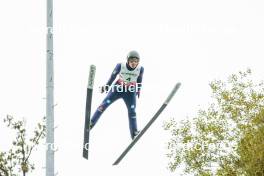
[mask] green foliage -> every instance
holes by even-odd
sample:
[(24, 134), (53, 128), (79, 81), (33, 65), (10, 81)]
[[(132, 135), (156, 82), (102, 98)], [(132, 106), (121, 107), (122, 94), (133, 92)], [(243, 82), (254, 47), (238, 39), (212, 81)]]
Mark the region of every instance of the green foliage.
[(6, 122), (7, 127), (15, 131), (16, 135), (15, 139), (12, 143), (12, 145), (11, 149), (7, 152), (0, 152), (0, 176), (18, 176), (18, 174), (22, 172), (24, 176), (30, 171), (34, 170), (35, 168), (34, 164), (31, 162), (29, 160), (33, 150), (45, 136), (46, 131), (46, 127), (44, 124), (45, 118), (44, 118), (42, 123), (38, 123), (37, 127), (34, 131), (33, 137), (28, 140), (26, 138), (26, 132), (25, 123), (22, 121), (15, 121), (13, 117), (8, 115), (4, 120), (5, 124)]
[(165, 123), (164, 128), (170, 132), (171, 138), (168, 144), (168, 149), (169, 167), (172, 172), (181, 165), (185, 168), (184, 172), (202, 176), (209, 175), (229, 176), (242, 175), (248, 176), (255, 175), (264, 175), (264, 96), (264, 88), (263, 83), (254, 84), (251, 77), (251, 70), (231, 75), (226, 82), (218, 80), (210, 83), (213, 101), (206, 110), (200, 110), (194, 118), (181, 121), (177, 123), (174, 119)]
[(237, 153), (238, 153), (240, 157), (239, 166), (249, 175), (253, 175), (260, 176), (264, 175), (264, 110), (258, 114), (255, 118), (253, 118), (251, 122), (243, 132), (242, 137), (239, 144), (238, 143)]

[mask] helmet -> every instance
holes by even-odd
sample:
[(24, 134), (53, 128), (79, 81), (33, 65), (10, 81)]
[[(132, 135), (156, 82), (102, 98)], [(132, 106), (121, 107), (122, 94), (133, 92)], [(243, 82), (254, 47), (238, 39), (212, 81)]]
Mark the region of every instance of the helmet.
[(136, 59), (140, 60), (140, 57), (137, 51), (133, 50), (134, 51), (130, 51), (127, 56), (127, 61), (131, 58), (138, 58)]

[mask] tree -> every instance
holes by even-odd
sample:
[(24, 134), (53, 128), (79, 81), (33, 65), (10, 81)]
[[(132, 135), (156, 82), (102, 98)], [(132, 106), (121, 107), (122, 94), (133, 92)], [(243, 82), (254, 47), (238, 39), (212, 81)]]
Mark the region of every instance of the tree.
[(251, 124), (248, 125), (243, 132), (242, 137), (239, 144), (238, 143), (237, 153), (238, 153), (240, 157), (240, 161), (239, 162), (240, 166), (247, 175), (251, 175), (262, 176), (264, 175), (264, 126), (264, 110), (262, 110), (256, 117), (252, 119)]
[(264, 152), (263, 148), (264, 144), (264, 87), (263, 82), (257, 84), (253, 83), (251, 71), (249, 68), (247, 71), (231, 75), (227, 81), (216, 80), (210, 83), (212, 94), (212, 102), (206, 110), (199, 110), (197, 114), (194, 118), (187, 119), (177, 122), (174, 118), (164, 124), (164, 128), (171, 134), (171, 138), (168, 144), (168, 151), (167, 155), (169, 159), (169, 170), (174, 171), (180, 166), (184, 166), (184, 173), (192, 173), (195, 175), (209, 176), (214, 175), (224, 176), (246, 175), (244, 176), (260, 175), (264, 175)]
[(16, 136), (15, 140), (13, 140), (11, 149), (7, 152), (0, 151), (0, 176), (16, 176), (20, 174), (17, 174), (22, 172), (23, 176), (24, 176), (30, 171), (34, 170), (35, 168), (34, 164), (30, 161), (30, 157), (32, 154), (33, 150), (45, 136), (46, 131), (45, 122), (45, 118), (43, 118), (43, 122), (42, 123), (38, 123), (33, 135), (29, 140), (27, 140), (26, 135), (26, 130), (24, 121), (18, 120), (20, 121), (15, 121), (13, 117), (8, 115), (7, 116), (4, 120), (7, 126), (16, 132)]

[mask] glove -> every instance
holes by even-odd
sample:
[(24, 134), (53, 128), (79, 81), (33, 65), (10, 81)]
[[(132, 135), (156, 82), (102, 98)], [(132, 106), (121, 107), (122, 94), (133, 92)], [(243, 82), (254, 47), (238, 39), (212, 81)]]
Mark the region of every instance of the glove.
[(101, 87), (101, 93), (107, 92), (109, 87), (110, 86), (105, 85)]
[(138, 97), (139, 99), (140, 95), (140, 92), (137, 92), (136, 94)]

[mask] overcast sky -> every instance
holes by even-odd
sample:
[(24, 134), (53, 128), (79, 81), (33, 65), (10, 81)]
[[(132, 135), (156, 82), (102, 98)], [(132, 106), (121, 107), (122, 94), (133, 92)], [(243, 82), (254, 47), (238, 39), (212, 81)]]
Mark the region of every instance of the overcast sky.
[[(111, 1), (103, 0), (77, 0), (73, 1), (65, 0), (55, 0), (54, 5), (54, 50), (55, 82), (55, 123), (58, 127), (55, 132), (55, 144), (58, 148), (55, 158), (56, 170), (61, 176), (70, 176), (74, 175), (83, 176), (87, 175), (100, 176), (104, 175), (127, 176), (143, 175), (162, 176), (179, 175), (180, 171), (174, 174), (167, 171), (166, 144), (169, 136), (162, 128), (163, 122), (173, 117), (179, 120), (195, 114), (198, 108), (206, 106), (210, 100), (209, 82), (215, 79), (224, 79), (229, 75), (251, 67), (254, 77), (262, 79), (264, 74), (262, 61), (264, 57), (264, 10), (264, 1), (260, 0), (152, 0), (115, 0)], [(0, 2), (0, 19), (1, 23), (0, 34), (0, 78), (1, 82), (0, 101), (0, 118), (3, 119), (8, 113), (18, 119), (26, 119), (28, 130), (33, 130), (34, 125), (45, 115), (46, 73), (46, 2), (38, 0), (9, 0)], [(95, 79), (95, 88), (92, 107), (93, 113), (105, 96), (99, 93), (98, 87), (106, 83), (112, 71), (117, 63), (126, 61), (126, 55), (131, 50), (137, 50), (141, 56), (140, 64), (145, 67), (145, 71), (141, 96), (137, 103), (138, 126), (140, 130), (154, 114), (163, 102), (175, 84), (181, 82), (182, 86), (165, 111), (118, 166), (113, 167), (112, 164), (130, 142), (127, 113), (125, 106), (122, 101), (117, 101), (105, 112), (91, 133), (90, 158), (88, 162), (82, 158), (82, 147), (86, 90), (89, 64), (94, 64), (97, 68)], [(40, 168), (45, 165), (45, 149), (43, 144), (34, 154), (37, 166), (36, 171), (28, 176), (45, 176), (45, 170)], [(7, 150), (10, 146), (13, 135), (0, 121), (0, 150)]]

